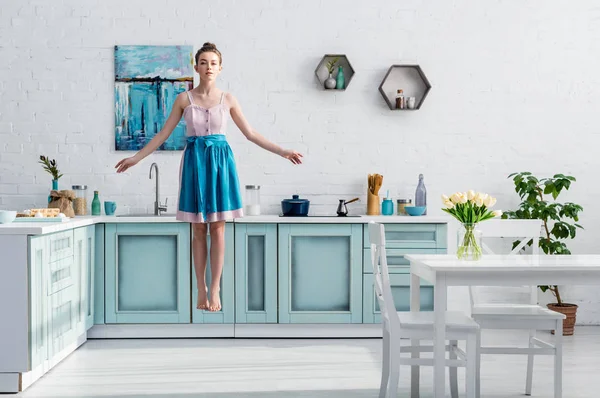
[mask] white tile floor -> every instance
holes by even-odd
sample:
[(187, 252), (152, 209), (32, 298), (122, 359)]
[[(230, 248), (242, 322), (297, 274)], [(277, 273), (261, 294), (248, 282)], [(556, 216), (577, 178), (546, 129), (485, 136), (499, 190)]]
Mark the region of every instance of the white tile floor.
[[(19, 397), (78, 397), (85, 398), (118, 397), (182, 398), (201, 397), (228, 398), (232, 397), (273, 398), (309, 397), (314, 398), (340, 398), (377, 397), (380, 373), (381, 341), (376, 339), (316, 340), (163, 339), (159, 340), (90, 340)], [(596, 398), (600, 396), (600, 327), (577, 327), (575, 336), (565, 338), (564, 359), (564, 398)], [(483, 356), (482, 361), (482, 396), (492, 398), (522, 397), (525, 383), (526, 358), (521, 356)], [(533, 397), (552, 398), (552, 357), (540, 357), (535, 361)], [(483, 342), (513, 342), (520, 337), (526, 341), (526, 335), (509, 332), (502, 333), (484, 331)], [(422, 368), (421, 397), (432, 397), (431, 368)], [(407, 397), (409, 368), (403, 367), (399, 396)]]

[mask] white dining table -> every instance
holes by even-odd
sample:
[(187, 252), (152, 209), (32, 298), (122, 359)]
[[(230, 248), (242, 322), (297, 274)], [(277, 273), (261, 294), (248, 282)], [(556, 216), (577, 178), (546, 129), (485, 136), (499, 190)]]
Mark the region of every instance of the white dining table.
[[(459, 261), (455, 255), (441, 255), (408, 255), (404, 257), (410, 262), (410, 308), (412, 312), (420, 311), (420, 279), (424, 279), (434, 285), (434, 366), (433, 374), (434, 380), (434, 398), (445, 398), (445, 313), (447, 309), (447, 287), (452, 286), (503, 286), (544, 285), (600, 285), (600, 255), (483, 255), (479, 261)], [(562, 386), (558, 386), (559, 396), (562, 396)]]

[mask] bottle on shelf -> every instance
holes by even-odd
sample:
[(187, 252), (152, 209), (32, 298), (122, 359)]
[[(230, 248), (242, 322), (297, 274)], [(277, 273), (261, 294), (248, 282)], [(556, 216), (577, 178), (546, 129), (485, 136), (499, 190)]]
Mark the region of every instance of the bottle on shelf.
[[(415, 206), (427, 206), (426, 193), (426, 188), (424, 182), (424, 178), (423, 174), (419, 174), (419, 179), (415, 194)], [(424, 214), (422, 215), (427, 215), (427, 210), (426, 208)]]
[(336, 79), (336, 89), (344, 89), (345, 87), (345, 78), (342, 66), (338, 66), (338, 71)]
[(395, 105), (396, 105), (396, 109), (405, 109), (405, 99), (402, 88), (397, 90)]

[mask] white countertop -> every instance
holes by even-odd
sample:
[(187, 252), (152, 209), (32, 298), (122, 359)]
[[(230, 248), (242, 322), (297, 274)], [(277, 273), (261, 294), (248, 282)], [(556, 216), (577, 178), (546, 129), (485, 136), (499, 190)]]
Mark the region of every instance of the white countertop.
[[(173, 216), (157, 216), (149, 215), (132, 217), (122, 216), (87, 216), (75, 217), (63, 222), (13, 222), (9, 224), (0, 224), (0, 235), (42, 235), (100, 223), (169, 223), (180, 222)], [(236, 219), (234, 223), (279, 223), (283, 224), (298, 223), (323, 224), (363, 224), (373, 221), (383, 223), (448, 223), (451, 218), (447, 217), (420, 216), (416, 217), (406, 216), (369, 216), (365, 215), (358, 217), (321, 217), (317, 216), (299, 217), (281, 217), (277, 215), (262, 215), (260, 216), (249, 216)]]
[(262, 215), (258, 216), (248, 216), (241, 218), (235, 220), (235, 223), (279, 223), (283, 224), (298, 223), (303, 223), (318, 224), (323, 223), (342, 224), (364, 224), (373, 221), (380, 223), (417, 223), (421, 224), (434, 223), (447, 223), (451, 220), (450, 216), (445, 217), (441, 216), (436, 217), (432, 216), (399, 216), (395, 215), (391, 216), (376, 216), (362, 215), (358, 217), (351, 216), (347, 217), (339, 217), (335, 216), (329, 217), (314, 216), (300, 217), (284, 217), (277, 215)]

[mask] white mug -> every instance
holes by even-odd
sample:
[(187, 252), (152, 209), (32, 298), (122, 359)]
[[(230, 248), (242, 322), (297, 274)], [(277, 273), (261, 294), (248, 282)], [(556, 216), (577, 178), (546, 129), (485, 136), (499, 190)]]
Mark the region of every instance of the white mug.
[(408, 97), (408, 99), (407, 104), (409, 109), (414, 109), (415, 107), (416, 102), (416, 98), (414, 97)]

